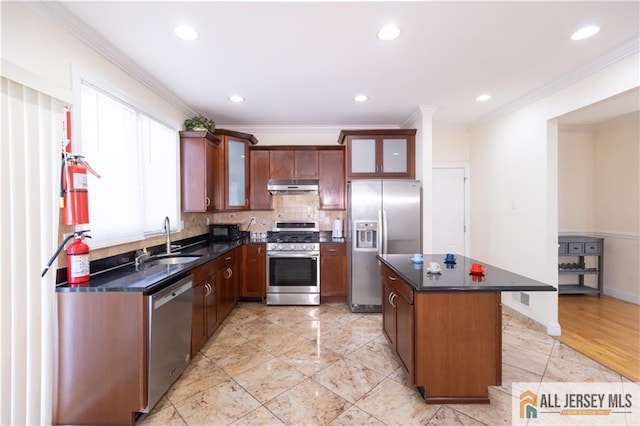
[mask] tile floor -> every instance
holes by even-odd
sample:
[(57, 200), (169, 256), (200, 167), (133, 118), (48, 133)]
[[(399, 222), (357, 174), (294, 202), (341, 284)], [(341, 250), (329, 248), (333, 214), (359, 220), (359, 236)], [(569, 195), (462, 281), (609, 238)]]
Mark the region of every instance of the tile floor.
[(566, 382), (591, 381), (616, 382), (624, 380), (620, 375), (584, 356), (542, 332), (523, 319), (503, 313), (503, 386), (490, 388), (491, 405), (426, 405), (415, 389), (409, 386), (382, 333), (381, 314), (353, 314), (345, 304), (324, 304), (319, 307), (276, 307), (253, 303), (242, 303), (235, 308), (182, 375), (149, 415), (139, 420), (138, 425), (365, 425), (449, 425), (453, 424), (476, 425), (511, 424), (511, 382), (561, 381)]

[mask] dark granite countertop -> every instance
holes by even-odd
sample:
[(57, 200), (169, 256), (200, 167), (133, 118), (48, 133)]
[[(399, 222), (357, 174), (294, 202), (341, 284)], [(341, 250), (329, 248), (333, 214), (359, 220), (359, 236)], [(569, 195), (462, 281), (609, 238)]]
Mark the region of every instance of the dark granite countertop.
[[(439, 291), (556, 291), (555, 287), (491, 265), (477, 260), (458, 255), (456, 264), (444, 264), (445, 254), (424, 254), (422, 264), (416, 264), (411, 261), (412, 254), (389, 254), (377, 256), (381, 261), (395, 272), (416, 290), (420, 292)], [(484, 265), (485, 271), (482, 276), (472, 276), (469, 272), (472, 263), (480, 263)], [(440, 274), (431, 274), (426, 271), (430, 262), (438, 262), (442, 269)]]
[(171, 282), (186, 275), (189, 271), (214, 259), (243, 244), (243, 240), (230, 242), (204, 243), (180, 250), (181, 255), (201, 255), (198, 259), (188, 263), (173, 265), (156, 264), (152, 262), (144, 263), (136, 268), (132, 262), (92, 276), (88, 282), (73, 286), (66, 284), (55, 287), (57, 292), (106, 292), (117, 291), (150, 292), (160, 289)]

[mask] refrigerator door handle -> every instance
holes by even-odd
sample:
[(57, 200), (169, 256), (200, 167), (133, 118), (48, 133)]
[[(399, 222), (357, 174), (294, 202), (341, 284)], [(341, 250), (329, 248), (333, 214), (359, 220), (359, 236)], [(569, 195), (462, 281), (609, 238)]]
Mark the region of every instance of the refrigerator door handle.
[(377, 232), (377, 236), (378, 254), (384, 254), (385, 252), (384, 241), (382, 233), (384, 232), (384, 229), (382, 219), (382, 210), (378, 210), (378, 224), (379, 224)]
[(383, 209), (382, 211), (381, 209), (382, 217), (382, 233), (383, 243), (382, 241), (383, 254), (387, 254), (388, 250), (388, 246), (387, 219), (386, 211)]

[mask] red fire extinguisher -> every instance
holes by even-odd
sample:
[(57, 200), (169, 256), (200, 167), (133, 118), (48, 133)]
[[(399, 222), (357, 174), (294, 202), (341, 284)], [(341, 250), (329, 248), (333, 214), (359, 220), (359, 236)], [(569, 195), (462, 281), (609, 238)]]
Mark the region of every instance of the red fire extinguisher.
[(84, 159), (84, 157), (79, 155), (63, 155), (61, 176), (61, 206), (63, 209), (63, 224), (68, 225), (89, 224), (88, 196), (87, 175), (87, 170), (99, 178), (100, 177), (89, 165)]
[(73, 234), (74, 240), (67, 248), (67, 280), (69, 285), (77, 284), (89, 281), (90, 276), (89, 246), (84, 241), (85, 237), (92, 238), (88, 235), (84, 234), (89, 231), (80, 231)]

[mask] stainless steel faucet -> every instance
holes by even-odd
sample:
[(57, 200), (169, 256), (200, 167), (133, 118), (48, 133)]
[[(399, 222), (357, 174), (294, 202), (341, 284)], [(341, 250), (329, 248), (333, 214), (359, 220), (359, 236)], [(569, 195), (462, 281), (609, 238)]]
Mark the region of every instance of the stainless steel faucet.
[(166, 216), (164, 220), (164, 230), (166, 238), (166, 244), (165, 242), (166, 248), (166, 254), (170, 254), (171, 252), (170, 230), (170, 221), (168, 216)]

